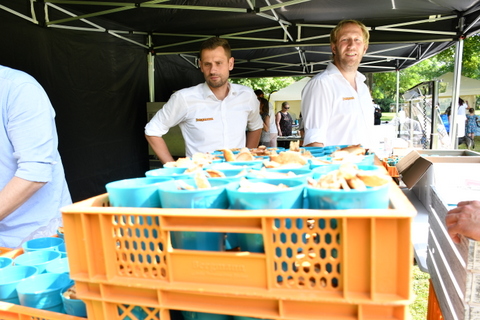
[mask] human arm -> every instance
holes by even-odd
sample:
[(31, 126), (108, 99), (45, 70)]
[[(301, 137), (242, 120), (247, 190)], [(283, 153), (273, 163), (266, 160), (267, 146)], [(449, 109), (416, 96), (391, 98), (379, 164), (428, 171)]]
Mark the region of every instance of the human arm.
[(275, 121), (277, 128), (278, 132), (278, 136), (282, 136), (282, 134), (280, 126), (281, 115), (278, 111), (275, 117)]
[(258, 129), (253, 131), (248, 131), (246, 135), (246, 147), (249, 148), (257, 148), (259, 144), (261, 135), (262, 129)]
[(163, 164), (164, 164), (168, 162), (173, 162), (174, 160), (166, 144), (164, 139), (162, 137), (145, 135), (146, 138), (148, 142), (157, 156)]
[(448, 233), (455, 243), (460, 243), (460, 235), (470, 238), (474, 240), (480, 241), (480, 201), (473, 200), (475, 201), (463, 201), (458, 203), (456, 208), (449, 210), (445, 219)]
[(18, 177), (14, 176), (5, 186), (0, 192), (0, 203), (2, 204), (0, 207), (0, 220), (2, 220), (18, 208), (30, 198), (34, 194), (42, 187), (47, 183), (45, 182), (38, 182), (26, 180)]
[(263, 120), (263, 131), (268, 132), (270, 131), (270, 117), (268, 114)]

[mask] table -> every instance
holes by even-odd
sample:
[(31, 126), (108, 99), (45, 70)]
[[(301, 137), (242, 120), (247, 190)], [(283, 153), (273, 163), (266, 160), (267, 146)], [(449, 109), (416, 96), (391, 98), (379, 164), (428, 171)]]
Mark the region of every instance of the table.
[(283, 147), (287, 149), (289, 149), (290, 142), (293, 141), (298, 141), (302, 142), (304, 140), (299, 136), (291, 136), (283, 137), (285, 136), (281, 136), (277, 137), (277, 146), (279, 147)]

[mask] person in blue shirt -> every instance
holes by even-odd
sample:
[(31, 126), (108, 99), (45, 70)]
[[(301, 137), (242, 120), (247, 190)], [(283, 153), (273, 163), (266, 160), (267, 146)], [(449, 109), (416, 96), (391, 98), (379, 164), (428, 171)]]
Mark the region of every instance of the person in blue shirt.
[(60, 208), (72, 203), (65, 177), (62, 162), (57, 148), (58, 140), (54, 118), (55, 112), (46, 93), (40, 84), (31, 76), (24, 72), (0, 65), (0, 104), (1, 108), (0, 119), (2, 126), (0, 133), (0, 247), (17, 248), (24, 241), (34, 238), (55, 235), (58, 227), (62, 225)]
[(441, 118), (447, 132), (448, 134), (450, 130), (450, 123), (451, 107), (448, 107), (442, 115), (441, 113)]

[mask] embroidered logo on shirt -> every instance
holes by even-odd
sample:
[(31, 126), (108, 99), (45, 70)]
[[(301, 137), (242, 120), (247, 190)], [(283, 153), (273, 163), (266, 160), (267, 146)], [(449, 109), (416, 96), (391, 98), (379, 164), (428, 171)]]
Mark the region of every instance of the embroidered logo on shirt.
[(356, 98), (352, 97), (343, 97), (344, 102), (346, 100), (353, 100)]
[(212, 118), (196, 118), (196, 122), (211, 121), (215, 119)]

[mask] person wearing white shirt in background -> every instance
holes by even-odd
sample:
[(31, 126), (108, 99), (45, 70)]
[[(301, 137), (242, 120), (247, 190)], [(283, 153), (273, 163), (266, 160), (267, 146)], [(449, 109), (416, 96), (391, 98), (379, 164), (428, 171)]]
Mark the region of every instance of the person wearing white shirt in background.
[(462, 98), (459, 98), (458, 103), (457, 115), (456, 119), (457, 127), (457, 138), (460, 138), (465, 136), (466, 122), (467, 118), (466, 117), (466, 111), (468, 107), (468, 106)]
[(173, 94), (167, 103), (156, 114), (145, 127), (145, 134), (147, 140), (162, 163), (175, 161), (162, 137), (172, 126), (179, 125), (186, 144), (186, 156), (190, 157), (196, 153), (204, 153), (226, 148), (257, 147), (260, 139), (263, 123), (259, 113), (259, 101), (251, 88), (240, 85), (228, 83), (229, 73), (233, 68), (234, 61), (228, 41), (214, 36), (203, 43), (200, 50), (200, 68), (204, 75), (206, 82), (192, 87), (180, 90)]
[[(269, 107), (270, 127), (269, 125), (270, 131), (270, 141), (269, 146), (272, 147), (277, 147), (277, 143), (278, 131), (276, 124), (275, 115), (275, 111), (273, 106), (271, 102), (269, 102)], [(264, 93), (261, 89), (257, 89), (256, 88), (255, 93), (259, 98), (264, 98)]]
[(371, 147), (374, 125), (374, 116), (372, 110), (372, 100), (369, 89), (365, 83), (366, 77), (357, 71), (359, 65), (368, 48), (369, 34), (363, 23), (355, 20), (343, 20), (333, 29), (330, 35), (330, 44), (334, 61), (329, 63), (325, 71), (317, 75), (310, 80), (302, 91), (302, 99), (301, 112), (303, 117), (305, 134), (304, 141), (304, 146), (323, 146), (360, 144), (365, 147)]

